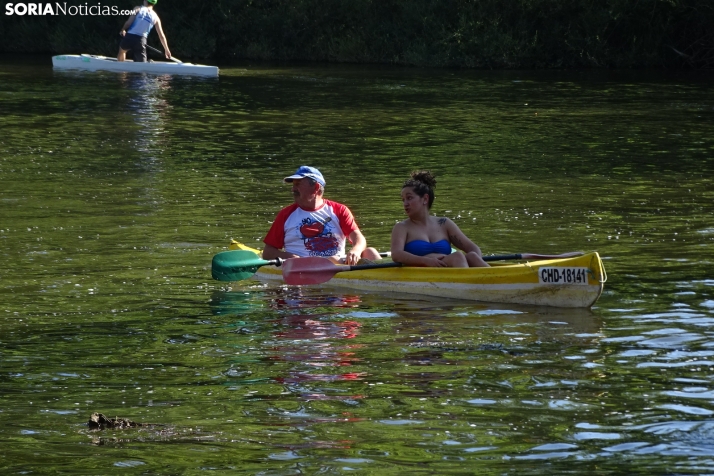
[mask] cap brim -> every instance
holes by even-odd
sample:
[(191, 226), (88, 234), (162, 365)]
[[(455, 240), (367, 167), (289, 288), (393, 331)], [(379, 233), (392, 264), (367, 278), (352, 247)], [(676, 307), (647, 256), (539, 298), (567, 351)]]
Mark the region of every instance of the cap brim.
[(305, 178), (307, 177), (300, 175), (293, 175), (284, 178), (284, 182), (288, 182), (287, 183), (291, 182), (296, 179), (300, 179)]

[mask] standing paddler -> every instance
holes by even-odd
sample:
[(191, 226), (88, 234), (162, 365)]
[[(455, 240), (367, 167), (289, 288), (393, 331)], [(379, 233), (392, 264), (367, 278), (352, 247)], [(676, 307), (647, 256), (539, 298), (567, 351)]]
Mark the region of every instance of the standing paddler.
[(124, 61), (128, 50), (133, 50), (133, 58), (135, 62), (147, 62), (146, 44), (148, 35), (151, 29), (155, 26), (160, 40), (164, 48), (164, 52), (167, 59), (171, 59), (171, 54), (162, 27), (161, 22), (159, 17), (153, 9), (158, 0), (143, 0), (143, 6), (136, 6), (133, 10), (133, 14), (125, 23), (120, 33), (122, 39), (117, 57), (117, 61)]

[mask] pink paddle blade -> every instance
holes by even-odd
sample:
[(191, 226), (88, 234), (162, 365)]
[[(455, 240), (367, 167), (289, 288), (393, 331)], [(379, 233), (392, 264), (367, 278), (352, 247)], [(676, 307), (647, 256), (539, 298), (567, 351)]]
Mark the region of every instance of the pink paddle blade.
[(284, 282), (291, 285), (301, 285), (320, 284), (328, 281), (337, 273), (344, 270), (348, 270), (349, 266), (340, 266), (333, 263), (328, 258), (312, 257), (307, 257), (303, 258), (295, 258), (287, 259), (282, 265), (282, 273)]

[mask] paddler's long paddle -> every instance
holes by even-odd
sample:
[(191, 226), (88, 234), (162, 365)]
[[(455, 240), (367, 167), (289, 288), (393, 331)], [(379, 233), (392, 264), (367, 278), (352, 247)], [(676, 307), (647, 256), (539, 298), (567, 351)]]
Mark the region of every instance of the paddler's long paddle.
[(284, 260), (277, 258), (273, 260), (264, 260), (254, 253), (250, 251), (242, 250), (232, 250), (219, 253), (214, 256), (212, 262), (212, 278), (221, 281), (238, 281), (247, 279), (254, 275), (261, 266), (270, 265), (281, 266)]
[[(328, 281), (339, 272), (396, 267), (400, 267), (401, 263), (394, 262), (349, 266), (337, 265), (325, 258), (313, 257), (285, 260), (278, 258), (271, 260), (263, 260), (255, 253), (245, 250), (232, 250), (219, 253), (214, 256), (212, 263), (212, 275), (214, 279), (221, 281), (239, 281), (252, 277), (261, 266), (270, 265), (279, 266), (283, 265), (283, 278), (287, 284), (320, 284)], [(582, 255), (582, 252), (573, 252), (557, 255), (547, 255), (524, 253), (520, 254), (485, 256), (483, 260), (488, 261), (528, 259), (554, 259), (572, 257)]]
[[(348, 266), (334, 264), (330, 259), (315, 257), (286, 259), (282, 266), (283, 279), (286, 284), (295, 285), (321, 284), (330, 280), (336, 274), (342, 272), (397, 267), (401, 267), (402, 263), (394, 262)], [(553, 259), (573, 257), (582, 255), (582, 252), (572, 252), (559, 255), (546, 255), (526, 253), (519, 254), (484, 256), (484, 261), (514, 260), (525, 259)]]
[[(218, 253), (213, 257), (212, 264), (212, 278), (221, 281), (238, 281), (250, 278), (254, 275), (261, 266), (269, 265), (280, 266), (285, 263), (284, 259), (278, 258), (271, 260), (263, 260), (254, 252), (247, 250), (231, 250)], [(318, 264), (324, 261), (332, 263), (325, 258), (300, 258), (304, 260), (317, 260)], [(389, 256), (390, 253), (380, 253), (384, 256)], [(386, 267), (396, 266), (393, 263)], [(312, 266), (309, 261), (306, 265)]]
[[(165, 53), (162, 51), (158, 49), (152, 47), (148, 45), (145, 47), (155, 52), (160, 54), (164, 57), (165, 57)], [(172, 57), (169, 58), (169, 59), (174, 62), (179, 63), (183, 63), (182, 61), (176, 58)]]
[(556, 255), (531, 254), (531, 253), (514, 254), (506, 255), (499, 255), (483, 256), (482, 259), (487, 262), (492, 261), (512, 260), (533, 259), (556, 259), (573, 257), (582, 255), (585, 253), (577, 251), (579, 252), (572, 252)]

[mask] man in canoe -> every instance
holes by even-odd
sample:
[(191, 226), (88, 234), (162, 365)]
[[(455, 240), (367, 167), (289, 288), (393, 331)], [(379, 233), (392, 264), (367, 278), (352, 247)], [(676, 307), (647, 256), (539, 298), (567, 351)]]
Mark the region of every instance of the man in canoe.
[(171, 59), (171, 54), (162, 27), (160, 19), (153, 9), (158, 0), (143, 0), (143, 6), (136, 6), (133, 10), (133, 14), (125, 23), (120, 32), (122, 37), (117, 58), (118, 61), (125, 61), (127, 51), (132, 50), (133, 54), (133, 58), (135, 62), (147, 62), (146, 44), (148, 35), (151, 29), (155, 26), (160, 40), (164, 48), (164, 52), (167, 59)]
[[(306, 257), (310, 256), (325, 257), (336, 263), (354, 265), (362, 258), (373, 260), (381, 259), (377, 249), (367, 247), (366, 239), (359, 229), (349, 208), (342, 204), (323, 198), (325, 181), (320, 171), (314, 167), (300, 166), (293, 175), (286, 177), (284, 181), (292, 184), (292, 191), (295, 202), (279, 212), (264, 240), (265, 247), (262, 255), (264, 259)], [(345, 251), (346, 239), (353, 245), (349, 251)]]
[[(435, 176), (428, 171), (419, 171), (411, 173), (411, 178), (404, 183), (401, 194), (403, 206), (408, 218), (394, 226), (391, 239), (391, 251), (393, 260), (408, 266), (467, 268), (468, 267), (490, 267), (483, 259), (480, 248), (467, 237), (452, 220), (445, 217), (430, 216), (430, 209), (434, 200)], [(452, 253), (452, 246), (464, 251)]]

